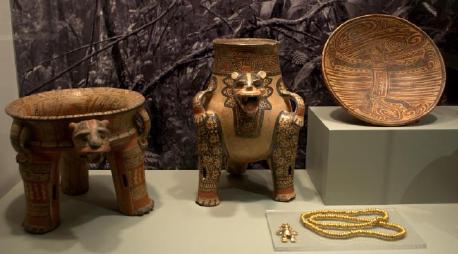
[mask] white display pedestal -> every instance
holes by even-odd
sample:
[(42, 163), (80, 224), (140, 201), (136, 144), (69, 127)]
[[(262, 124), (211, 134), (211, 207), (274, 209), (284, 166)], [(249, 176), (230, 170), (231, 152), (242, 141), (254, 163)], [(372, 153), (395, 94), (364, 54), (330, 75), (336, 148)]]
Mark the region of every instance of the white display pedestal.
[[(253, 254), (286, 253), (274, 251), (266, 217), (266, 210), (302, 211), (327, 208), (344, 209), (362, 208), (353, 206), (324, 207), (305, 170), (295, 170), (296, 199), (290, 203), (276, 202), (271, 199), (272, 180), (270, 170), (248, 170), (243, 177), (228, 177), (227, 173), (222, 173), (220, 185), (221, 204), (216, 207), (199, 207), (194, 201), (198, 183), (198, 171), (159, 170), (146, 172), (146, 180), (149, 192), (155, 200), (155, 208), (151, 213), (141, 217), (130, 217), (117, 213), (113, 184), (110, 172), (104, 171), (90, 171), (90, 189), (87, 194), (80, 196), (60, 196), (61, 225), (55, 230), (43, 235), (32, 235), (25, 232), (21, 226), (25, 211), (25, 202), (22, 183), (19, 183), (0, 200), (0, 253), (9, 254), (23, 253), (44, 254), (62, 253), (69, 254), (131, 254), (150, 254), (154, 253), (167, 254)], [(335, 245), (335, 251), (291, 252), (287, 253), (298, 253), (350, 254), (355, 253), (388, 254), (455, 254), (458, 247), (458, 229), (457, 224), (458, 204), (411, 204), (407, 205), (380, 205), (376, 207), (388, 210), (394, 208), (427, 244), (426, 249), (380, 249), (369, 251), (340, 251), (349, 240), (339, 240), (321, 239), (328, 244), (331, 240)], [(298, 235), (298, 241), (306, 241), (306, 235)], [(292, 223), (289, 218), (285, 218), (284, 223)], [(376, 242), (382, 241), (377, 239), (367, 239)], [(380, 244), (391, 244), (384, 241)]]
[(339, 107), (309, 107), (308, 118), (307, 169), (313, 182), (321, 196), (324, 203), (328, 205), (415, 203), (435, 203), (458, 202), (458, 107), (438, 107), (431, 113), (413, 125), (398, 127), (379, 127), (366, 124), (349, 115), (345, 110)]

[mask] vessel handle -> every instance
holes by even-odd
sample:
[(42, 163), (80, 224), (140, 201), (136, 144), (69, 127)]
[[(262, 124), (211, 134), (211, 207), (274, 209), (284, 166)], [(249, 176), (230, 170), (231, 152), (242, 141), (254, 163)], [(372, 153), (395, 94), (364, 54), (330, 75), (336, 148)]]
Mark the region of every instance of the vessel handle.
[(137, 130), (140, 134), (138, 139), (139, 143), (142, 148), (142, 149), (146, 149), (148, 146), (148, 137), (151, 127), (151, 123), (149, 115), (145, 108), (141, 108), (137, 113), (137, 114), (141, 121), (142, 126), (138, 126)]
[(282, 96), (287, 98), (291, 100), (295, 103), (295, 107), (294, 114), (295, 114), (294, 119), (295, 124), (301, 127), (304, 125), (305, 104), (301, 96), (293, 92), (288, 91), (282, 80), (280, 79), (277, 87), (279, 92)]
[(193, 100), (193, 110), (194, 122), (197, 124), (201, 123), (205, 118), (205, 116), (206, 110), (204, 106), (205, 104), (205, 99), (209, 99), (206, 97), (211, 94), (216, 88), (216, 82), (217, 82), (215, 77), (211, 77), (210, 83), (206, 89), (198, 92), (194, 97)]
[(13, 147), (19, 154), (29, 154), (31, 151), (27, 148), (27, 144), (30, 139), (31, 135), (31, 131), (30, 128), (16, 120), (14, 120), (11, 127), (10, 134), (10, 140)]

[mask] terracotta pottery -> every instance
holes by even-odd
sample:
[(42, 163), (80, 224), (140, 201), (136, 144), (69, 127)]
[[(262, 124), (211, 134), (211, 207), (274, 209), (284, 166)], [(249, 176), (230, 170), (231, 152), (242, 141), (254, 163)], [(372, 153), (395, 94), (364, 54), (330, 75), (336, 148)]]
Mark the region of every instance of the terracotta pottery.
[(403, 19), (387, 15), (374, 14), (355, 18), (344, 23), (337, 28), (329, 38), (323, 50), (322, 65), (323, 76), (330, 91), (343, 107), (355, 117), (372, 124), (386, 126), (396, 126), (409, 124), (421, 118), (431, 111), (438, 103), (445, 85), (445, 66), (441, 55), (435, 44), (427, 34), (413, 24)]
[[(263, 160), (267, 160), (272, 171), (274, 186), (274, 199), (278, 201), (289, 201), (295, 197), (293, 178), (299, 130), (304, 121), (304, 104), (302, 98), (296, 94), (289, 92), (282, 81), (279, 64), (278, 51), (279, 42), (267, 39), (248, 38), (246, 39), (217, 39), (213, 42), (214, 48), (214, 57), (213, 74), (207, 89), (200, 92), (195, 96), (193, 102), (194, 118), (197, 129), (198, 151), (199, 185), (196, 203), (203, 206), (214, 206), (219, 204), (217, 186), (221, 171), (226, 170), (233, 174), (240, 174), (244, 172), (248, 163)], [(293, 108), (290, 101), (294, 103)]]
[(17, 159), (24, 185), (27, 207), (24, 225), (25, 230), (31, 233), (46, 233), (59, 225), (59, 181), (63, 192), (70, 195), (79, 195), (88, 191), (88, 171), (89, 163), (100, 163), (106, 158), (111, 168), (119, 209), (125, 215), (142, 215), (152, 210), (153, 202), (148, 195), (145, 183), (143, 150), (147, 145), (147, 137), (150, 127), (149, 116), (143, 107), (144, 97), (136, 92), (111, 88), (85, 88), (49, 91), (21, 98), (7, 105), (6, 112), (14, 118), (11, 130), (11, 142), (17, 153)]

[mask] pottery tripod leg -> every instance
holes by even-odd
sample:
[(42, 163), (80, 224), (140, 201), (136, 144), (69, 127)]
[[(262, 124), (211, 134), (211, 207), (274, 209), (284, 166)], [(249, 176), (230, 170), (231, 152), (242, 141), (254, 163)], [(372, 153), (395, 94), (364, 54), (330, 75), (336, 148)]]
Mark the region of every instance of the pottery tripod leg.
[(62, 192), (68, 195), (79, 195), (83, 194), (87, 192), (89, 188), (88, 169), (88, 163), (84, 159), (80, 158), (76, 152), (72, 151), (66, 151), (68, 152), (63, 152), (59, 162), (59, 168), (61, 171), (61, 184)]
[(59, 182), (58, 159), (52, 156), (38, 154), (28, 155), (18, 154), (17, 158), (23, 182), (26, 201), (26, 214), (23, 226), (27, 232), (38, 234), (42, 234), (50, 231), (56, 228), (59, 224)]
[(277, 201), (287, 202), (295, 198), (294, 183), (294, 171), (298, 139), (298, 135), (300, 127), (294, 123), (294, 114), (285, 112), (283, 112), (278, 116), (273, 138), (273, 149), (271, 158), (269, 160), (270, 167), (271, 167), (274, 185), (274, 199)]
[(230, 174), (235, 175), (240, 175), (246, 172), (247, 164), (248, 163), (240, 163), (229, 161), (227, 170)]
[(223, 170), (227, 170), (227, 157), (224, 145), (220, 122), (215, 114), (207, 113), (205, 118), (198, 124), (197, 129), (198, 136), (197, 138), (199, 159), (198, 157), (199, 180), (199, 185), (196, 203), (202, 206), (215, 206), (219, 204), (218, 188), (217, 186), (222, 169)]
[(153, 209), (154, 203), (147, 193), (145, 178), (144, 163), (144, 155), (142, 150), (138, 143), (137, 137), (133, 136), (126, 144), (119, 148), (113, 148), (112, 152), (109, 153), (108, 158), (110, 165), (118, 203), (119, 210), (126, 215), (142, 215), (148, 213)]

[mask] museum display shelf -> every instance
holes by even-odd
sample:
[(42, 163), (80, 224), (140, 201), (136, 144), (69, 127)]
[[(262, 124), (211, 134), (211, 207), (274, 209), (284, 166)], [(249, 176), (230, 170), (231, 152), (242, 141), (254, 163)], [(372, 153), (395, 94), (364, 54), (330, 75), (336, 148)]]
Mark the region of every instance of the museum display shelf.
[[(270, 170), (248, 170), (243, 177), (231, 177), (225, 172), (221, 175), (220, 194), (225, 201), (216, 207), (200, 207), (194, 202), (197, 185), (197, 170), (187, 171), (146, 171), (147, 186), (151, 195), (155, 200), (155, 208), (153, 212), (142, 217), (129, 217), (118, 213), (110, 171), (91, 171), (89, 192), (81, 196), (67, 196), (61, 193), (61, 225), (55, 230), (43, 235), (32, 235), (25, 232), (21, 226), (25, 210), (25, 203), (22, 182), (14, 186), (0, 201), (0, 253), (11, 253), (144, 253), (232, 253), (274, 253), (266, 216), (266, 210), (301, 211), (328, 208), (351, 209), (363, 207), (394, 208), (411, 225), (427, 245), (424, 249), (383, 250), (365, 251), (360, 253), (418, 253), (455, 253), (458, 248), (458, 204), (418, 204), (363, 206), (324, 206), (310, 179), (306, 170), (296, 170), (295, 175), (296, 199), (288, 203), (276, 202), (271, 200), (272, 179)], [(337, 249), (348, 240), (335, 240), (323, 239), (323, 241), (334, 241)], [(342, 252), (324, 251), (329, 254)], [(300, 242), (302, 236), (297, 236)]]
[(374, 126), (363, 122), (352, 116), (340, 107), (309, 107), (308, 119), (307, 169), (316, 188), (320, 194), (324, 204), (329, 205), (395, 204), (400, 203), (458, 203), (458, 106), (439, 106), (423, 118), (411, 125), (395, 127), (386, 127)]

